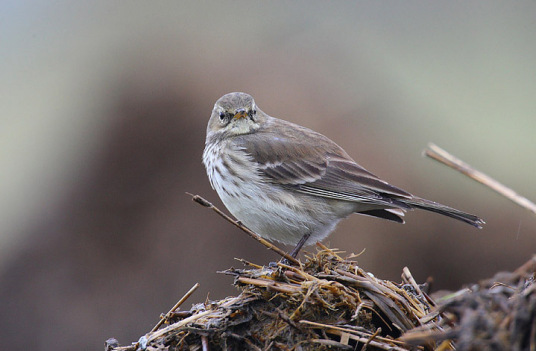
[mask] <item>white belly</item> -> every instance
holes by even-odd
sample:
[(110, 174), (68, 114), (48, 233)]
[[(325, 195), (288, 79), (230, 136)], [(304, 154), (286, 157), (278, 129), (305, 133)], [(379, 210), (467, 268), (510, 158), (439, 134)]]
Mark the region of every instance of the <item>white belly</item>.
[[(319, 198), (313, 200), (318, 204), (314, 210), (305, 211), (302, 204), (309, 196), (302, 194), (285, 191), (277, 185), (267, 183), (263, 177), (246, 166), (250, 161), (245, 153), (240, 150), (233, 151), (233, 158), (242, 160), (239, 165), (228, 156), (220, 153), (220, 147), (205, 148), (203, 159), (212, 186), (217, 192), (224, 204), (231, 213), (246, 226), (261, 236), (269, 240), (274, 240), (287, 244), (296, 244), (304, 234), (311, 234), (308, 245), (324, 238), (334, 229), (340, 218), (333, 214), (326, 200)], [(229, 165), (232, 161), (239, 171), (229, 172), (225, 164)], [(236, 173), (240, 175), (241, 179), (237, 178)], [(348, 214), (352, 212), (350, 208)]]

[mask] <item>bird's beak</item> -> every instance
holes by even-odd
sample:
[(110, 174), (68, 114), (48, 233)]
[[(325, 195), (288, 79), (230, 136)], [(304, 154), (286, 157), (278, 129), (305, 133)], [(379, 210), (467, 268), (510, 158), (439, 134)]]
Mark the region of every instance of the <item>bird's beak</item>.
[(242, 118), (246, 118), (247, 116), (247, 114), (245, 110), (243, 109), (237, 109), (235, 112), (234, 116), (233, 118), (237, 120)]

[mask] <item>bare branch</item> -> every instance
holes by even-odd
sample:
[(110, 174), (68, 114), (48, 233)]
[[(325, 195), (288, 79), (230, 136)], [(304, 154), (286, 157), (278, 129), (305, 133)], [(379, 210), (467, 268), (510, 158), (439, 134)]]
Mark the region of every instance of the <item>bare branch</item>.
[(476, 181), (490, 188), (509, 199), (518, 205), (526, 209), (535, 214), (536, 214), (536, 204), (524, 197), (518, 194), (513, 189), (509, 188), (487, 175), (479, 171), (432, 143), (431, 142), (426, 150), (425, 148), (424, 154), (429, 157), (458, 171)]
[(199, 195), (195, 195), (188, 193), (187, 194), (191, 196), (193, 201), (198, 203), (203, 206), (211, 209), (226, 220), (234, 225), (239, 228), (251, 237), (256, 240), (269, 249), (275, 252), (286, 259), (287, 261), (299, 266), (300, 265), (299, 261), (278, 247), (272, 244), (255, 233), (245, 226), (240, 222), (234, 220), (216, 207), (211, 203)]

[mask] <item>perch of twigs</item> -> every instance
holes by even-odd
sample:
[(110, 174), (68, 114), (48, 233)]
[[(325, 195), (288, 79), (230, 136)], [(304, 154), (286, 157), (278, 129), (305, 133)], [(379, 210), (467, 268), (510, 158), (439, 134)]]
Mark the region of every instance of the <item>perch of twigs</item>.
[[(400, 284), (376, 278), (359, 268), (356, 262), (340, 256), (338, 252), (319, 244), (317, 254), (307, 256), (305, 262), (297, 267), (278, 263), (276, 267), (256, 266), (250, 269), (230, 269), (222, 273), (235, 276), (235, 285), (242, 291), (238, 296), (195, 304), (185, 313), (168, 313), (157, 330), (150, 331), (136, 343), (122, 348), (114, 339), (107, 340), (108, 351), (163, 350), (363, 350), (373, 351), (392, 350), (398, 351), (411, 350), (434, 351), (459, 350), (495, 350), (530, 351), (536, 349), (536, 256), (512, 273), (503, 273), (455, 293), (443, 300), (436, 302), (422, 292), (422, 287), (416, 284), (409, 270), (404, 268), (403, 280), (409, 282)], [(185, 301), (183, 297), (176, 306)]]
[[(408, 284), (398, 284), (376, 278), (359, 268), (356, 262), (339, 256), (338, 252), (319, 244), (316, 254), (307, 256), (305, 262), (299, 266), (292, 266), (282, 263), (268, 267), (257, 266), (246, 269), (230, 269), (221, 273), (233, 276), (235, 284), (241, 291), (239, 295), (221, 300), (195, 304), (186, 314), (169, 313), (183, 302), (184, 298), (172, 308), (157, 330), (150, 331), (132, 346), (112, 348), (113, 351), (154, 350), (353, 350), (357, 349), (407, 351), (409, 345), (396, 339), (404, 333), (418, 326), (427, 325), (432, 331), (439, 318), (421, 321), (431, 310), (431, 306), (422, 295), (417, 294), (414, 287)], [(421, 350), (434, 350), (429, 344)], [(405, 274), (410, 277), (409, 269)]]
[(536, 214), (536, 204), (507, 187), (491, 177), (477, 170), (468, 164), (432, 143), (430, 143), (423, 153), (427, 156), (435, 160), (456, 170), (474, 180), (490, 188), (509, 199), (520, 206), (535, 214)]

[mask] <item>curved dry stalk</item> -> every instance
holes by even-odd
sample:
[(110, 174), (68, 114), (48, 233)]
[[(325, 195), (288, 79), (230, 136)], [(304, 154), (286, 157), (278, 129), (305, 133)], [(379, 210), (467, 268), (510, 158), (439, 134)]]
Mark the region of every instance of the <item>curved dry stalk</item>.
[(299, 261), (278, 247), (272, 244), (258, 235), (245, 226), (239, 221), (234, 220), (216, 207), (211, 203), (202, 197), (198, 195), (194, 195), (190, 193), (186, 193), (191, 196), (192, 196), (192, 200), (197, 203), (203, 206), (211, 209), (226, 220), (234, 225), (243, 231), (251, 237), (256, 240), (269, 249), (275, 252), (286, 259), (287, 261), (292, 263), (298, 266), (300, 265)]
[(432, 143), (430, 143), (427, 149), (424, 150), (424, 155), (431, 158), (456, 170), (474, 180), (488, 187), (512, 201), (518, 205), (526, 209), (536, 215), (536, 204), (507, 187), (491, 177), (477, 170), (468, 164)]

